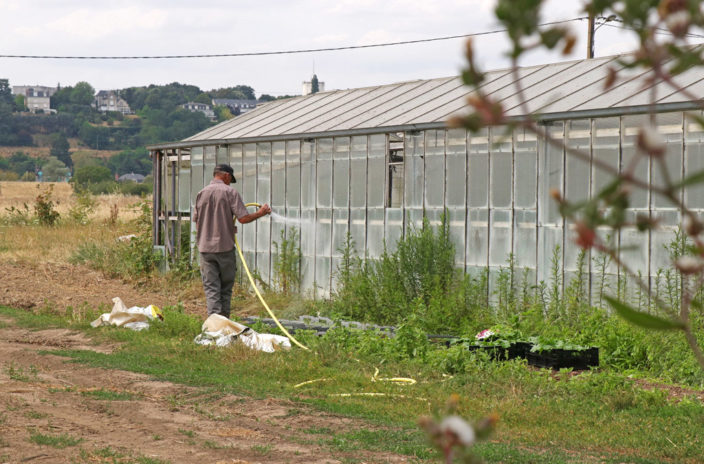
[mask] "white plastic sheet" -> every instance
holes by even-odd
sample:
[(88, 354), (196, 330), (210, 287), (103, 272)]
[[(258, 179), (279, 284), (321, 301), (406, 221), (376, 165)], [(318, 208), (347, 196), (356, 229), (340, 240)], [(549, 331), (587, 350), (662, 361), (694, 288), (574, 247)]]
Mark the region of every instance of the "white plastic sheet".
[(128, 328), (132, 330), (139, 331), (149, 328), (149, 322), (157, 318), (164, 319), (160, 309), (154, 305), (150, 305), (146, 307), (140, 307), (134, 306), (127, 309), (123, 302), (118, 296), (112, 299), (114, 304), (111, 313), (104, 313), (97, 319), (91, 323), (91, 327), (96, 327), (110, 325)]
[(265, 352), (274, 352), (283, 349), (287, 350), (291, 348), (290, 340), (286, 337), (272, 334), (261, 334), (248, 327), (217, 314), (211, 314), (202, 325), (202, 333), (197, 336), (194, 340), (195, 344), (205, 345), (228, 346), (238, 341), (253, 349)]

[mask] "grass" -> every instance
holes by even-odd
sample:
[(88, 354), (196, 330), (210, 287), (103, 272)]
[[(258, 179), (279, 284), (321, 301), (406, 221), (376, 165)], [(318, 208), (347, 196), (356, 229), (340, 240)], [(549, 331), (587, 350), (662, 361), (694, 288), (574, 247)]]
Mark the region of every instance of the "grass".
[[(303, 341), (313, 348), (312, 352), (297, 350), (268, 354), (252, 351), (240, 346), (224, 349), (197, 346), (191, 341), (200, 328), (193, 317), (165, 308), (166, 321), (145, 332), (108, 328), (89, 331), (98, 340), (123, 343), (121, 350), (108, 354), (82, 350), (66, 350), (55, 352), (87, 365), (141, 372), (158, 379), (205, 388), (201, 397), (174, 396), (172, 408), (199, 403), (215, 392), (260, 398), (271, 397), (287, 399), (301, 405), (289, 409), (289, 416), (296, 417), (308, 406), (342, 416), (364, 419), (369, 425), (360, 430), (313, 428), (302, 430), (336, 453), (360, 450), (399, 453), (427, 463), (438, 457), (415, 424), (420, 415), (443, 415), (448, 397), (452, 392), (460, 396), (457, 412), (464, 417), (476, 419), (495, 413), (501, 418), (490, 442), (481, 443), (475, 450), (487, 462), (563, 463), (592, 462), (662, 462), (695, 463), (704, 452), (704, 408), (698, 400), (668, 398), (664, 392), (643, 390), (624, 374), (609, 369), (578, 374), (529, 369), (523, 362), (495, 363), (471, 354), (464, 371), (445, 377), (432, 362), (378, 360), (341, 348), (339, 340), (310, 338)], [(36, 314), (0, 307), (0, 313), (11, 316), (24, 326), (70, 325), (67, 318), (49, 314)], [(381, 377), (411, 377), (419, 381), (415, 386), (370, 381), (377, 367)], [(406, 397), (337, 397), (331, 395), (352, 392), (373, 392)], [(332, 382), (319, 382), (294, 389), (297, 383), (318, 378), (334, 378)], [(87, 328), (86, 322), (72, 322), (74, 328)]]
[(113, 391), (109, 390), (100, 389), (96, 390), (85, 391), (81, 392), (81, 395), (87, 397), (99, 400), (112, 401), (129, 401), (135, 399), (134, 393)]
[(52, 435), (44, 434), (37, 432), (30, 432), (30, 441), (35, 444), (48, 446), (60, 449), (77, 445), (83, 441), (82, 439), (72, 437), (66, 434)]

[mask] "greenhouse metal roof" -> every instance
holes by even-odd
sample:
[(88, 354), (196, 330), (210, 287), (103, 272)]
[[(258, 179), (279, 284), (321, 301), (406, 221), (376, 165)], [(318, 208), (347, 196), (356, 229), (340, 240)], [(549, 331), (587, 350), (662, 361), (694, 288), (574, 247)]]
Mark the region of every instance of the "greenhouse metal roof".
[[(350, 135), (404, 130), (442, 128), (449, 116), (467, 113), (466, 97), (474, 92), (457, 77), (449, 77), (343, 90), (335, 90), (266, 103), (253, 110), (212, 127), (179, 142), (155, 145), (149, 148), (174, 148), (216, 143), (264, 140), (280, 140), (338, 135)], [(484, 93), (499, 101), (510, 118), (525, 115), (519, 96), (517, 82), (522, 89), (529, 112), (539, 112), (541, 120), (569, 119), (647, 112), (653, 94), (659, 111), (696, 109), (697, 104), (663, 81), (653, 84), (645, 70), (626, 69), (619, 64), (617, 56), (557, 63), (518, 68), (517, 76), (509, 69), (488, 72), (481, 88)], [(694, 68), (676, 77), (676, 82), (691, 95), (704, 99), (704, 73)], [(604, 91), (604, 82), (610, 68), (618, 69), (618, 79), (610, 89)]]

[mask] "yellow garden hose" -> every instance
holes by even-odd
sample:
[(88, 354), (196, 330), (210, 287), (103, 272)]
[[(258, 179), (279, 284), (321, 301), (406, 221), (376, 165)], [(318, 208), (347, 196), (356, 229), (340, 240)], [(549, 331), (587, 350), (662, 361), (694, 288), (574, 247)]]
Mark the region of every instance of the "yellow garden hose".
[[(279, 329), (295, 344), (301, 348), (308, 350), (310, 349), (308, 348), (296, 340), (282, 325), (267, 304), (256, 285), (245, 260), (240, 245), (235, 234), (235, 244), (239, 255), (249, 280), (257, 295), (260, 301), (276, 324)], [(248, 203), (244, 206), (250, 206), (261, 207), (261, 205), (257, 203)]]

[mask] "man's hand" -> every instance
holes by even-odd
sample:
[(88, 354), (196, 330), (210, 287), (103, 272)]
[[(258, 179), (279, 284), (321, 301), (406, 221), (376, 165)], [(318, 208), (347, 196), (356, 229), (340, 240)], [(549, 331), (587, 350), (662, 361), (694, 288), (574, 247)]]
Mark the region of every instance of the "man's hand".
[(267, 204), (265, 204), (261, 206), (258, 212), (262, 216), (269, 214), (271, 214), (271, 207)]

